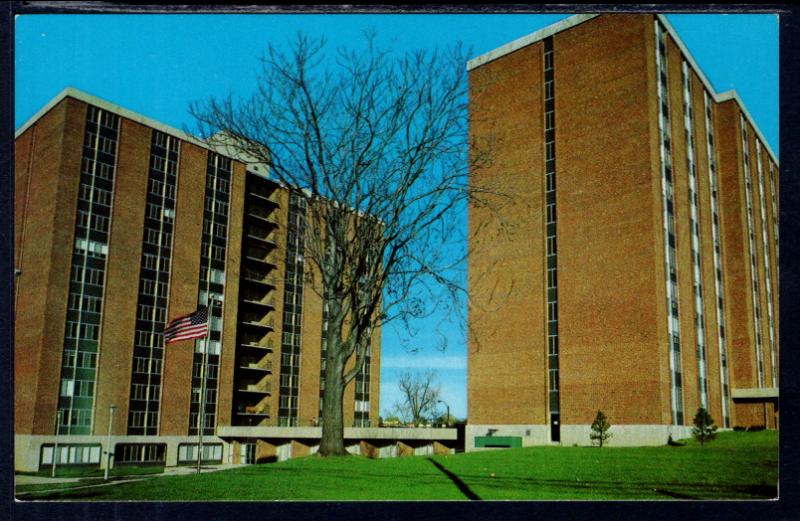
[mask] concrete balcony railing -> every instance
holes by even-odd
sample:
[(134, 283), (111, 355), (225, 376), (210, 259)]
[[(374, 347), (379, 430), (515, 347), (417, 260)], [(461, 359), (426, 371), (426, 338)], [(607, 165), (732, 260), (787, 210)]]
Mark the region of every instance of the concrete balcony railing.
[(271, 384), (268, 382), (264, 382), (252, 383), (244, 382), (240, 384), (239, 391), (244, 392), (262, 394), (271, 394)]
[(270, 206), (279, 207), (280, 205), (276, 196), (275, 192), (268, 193), (260, 190), (251, 189), (248, 193), (248, 196), (251, 197), (254, 202), (266, 203)]
[(255, 283), (273, 288), (275, 287), (276, 281), (275, 277), (272, 275), (266, 275), (263, 273), (256, 270), (245, 269), (241, 277), (246, 281)]
[(240, 324), (262, 329), (267, 329), (271, 331), (275, 329), (275, 323), (274, 318), (264, 319), (259, 319), (256, 317), (246, 317), (240, 321)]
[(261, 360), (253, 358), (243, 358), (240, 362), (239, 367), (243, 369), (257, 370), (258, 371), (272, 372), (273, 364), (271, 360)]

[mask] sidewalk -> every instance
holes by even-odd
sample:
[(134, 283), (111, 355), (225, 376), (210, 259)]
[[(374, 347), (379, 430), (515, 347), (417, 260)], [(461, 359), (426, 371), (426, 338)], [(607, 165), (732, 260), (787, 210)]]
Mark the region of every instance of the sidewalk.
[[(75, 483), (75, 487), (58, 487), (51, 490), (58, 491), (105, 486), (109, 486), (121, 483), (144, 480), (166, 476), (185, 475), (197, 473), (197, 466), (182, 466), (166, 467), (163, 473), (155, 474), (140, 474), (127, 476), (112, 476), (107, 482), (101, 477), (59, 477), (53, 478), (45, 476), (15, 475), (15, 487), (21, 485)], [(202, 473), (213, 472), (246, 466), (242, 464), (222, 464), (220, 465), (206, 465), (201, 468)], [(17, 496), (21, 498), (35, 491), (27, 492), (16, 492)], [(50, 491), (43, 489), (35, 490), (37, 494)]]

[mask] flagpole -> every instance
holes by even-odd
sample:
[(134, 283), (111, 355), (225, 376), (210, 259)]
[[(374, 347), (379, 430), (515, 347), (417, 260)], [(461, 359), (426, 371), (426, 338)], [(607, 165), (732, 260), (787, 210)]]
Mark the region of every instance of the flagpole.
[(202, 355), (202, 361), (200, 378), (201, 378), (200, 398), (199, 403), (200, 409), (199, 414), (198, 445), (197, 473), (201, 473), (201, 467), (203, 444), (203, 437), (205, 409), (206, 368), (208, 344), (210, 339), (210, 333), (211, 305), (214, 301), (209, 299), (209, 304), (207, 320), (207, 332)]
[(211, 216), (211, 223), (209, 231), (209, 243), (207, 255), (208, 264), (207, 268), (206, 281), (207, 329), (203, 348), (200, 379), (201, 383), (199, 402), (200, 409), (198, 415), (198, 440), (197, 473), (201, 473), (201, 466), (203, 447), (203, 433), (205, 421), (205, 406), (207, 354), (211, 338), (211, 323), (213, 315), (213, 306), (214, 300), (211, 296), (210, 289), (211, 270), (213, 250), (213, 245), (215, 218), (215, 209), (219, 156), (215, 154), (214, 161), (214, 175), (212, 181), (212, 202), (210, 210)]

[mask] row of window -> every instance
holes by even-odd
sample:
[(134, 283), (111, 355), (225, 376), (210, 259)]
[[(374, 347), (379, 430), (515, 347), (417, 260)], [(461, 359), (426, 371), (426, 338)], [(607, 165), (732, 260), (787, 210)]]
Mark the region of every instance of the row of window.
[[(555, 116), (554, 53), (552, 36), (544, 39), (544, 79), (545, 83), (544, 102), (544, 131), (546, 199), (545, 203), (546, 241), (546, 257), (548, 272), (548, 282), (546, 292), (547, 304), (548, 338), (558, 339), (558, 303), (557, 280), (556, 199), (555, 195), (556, 185)], [(548, 373), (551, 438), (554, 442), (560, 440), (559, 413), (560, 409), (559, 398), (559, 378), (557, 362)], [(553, 356), (557, 359), (557, 353)]]
[(759, 193), (762, 239), (762, 245), (765, 274), (765, 284), (767, 307), (768, 331), (768, 335), (770, 350), (771, 374), (771, 382), (773, 387), (777, 387), (776, 361), (775, 358), (775, 339), (772, 294), (771, 267), (767, 227), (766, 206), (764, 188), (761, 146), (760, 140), (756, 139), (757, 170), (759, 186)]
[(106, 180), (113, 180), (114, 166), (103, 161), (99, 158), (95, 160), (94, 158), (84, 157), (82, 161), (81, 173), (86, 175), (95, 176), (98, 178)]
[[(205, 210), (203, 226), (204, 230), (215, 230), (218, 225), (227, 228), (229, 203), (229, 187), (231, 168), (230, 159), (210, 152), (207, 159), (205, 195)], [(224, 292), (224, 271), (214, 272), (212, 267), (215, 263), (223, 265), (226, 259), (226, 249), (225, 238), (206, 233), (202, 237), (202, 250), (203, 254), (199, 279), (201, 290), (198, 291), (198, 305), (209, 305), (211, 296)], [(221, 316), (221, 303), (217, 302), (212, 308), (210, 314), (210, 327), (209, 336), (195, 341), (195, 352), (193, 364), (206, 364), (206, 369), (211, 364), (218, 364), (218, 357), (221, 352), (220, 332), (223, 326)], [(189, 435), (197, 433), (200, 428), (206, 433), (212, 433), (216, 422), (216, 410), (201, 409), (200, 404), (194, 400), (190, 405)], [(210, 378), (202, 380), (199, 375), (192, 377), (192, 389), (206, 387), (206, 392), (216, 396), (218, 380)], [(214, 283), (213, 293), (211, 277), (221, 281)]]
[[(91, 411), (94, 394), (94, 379), (85, 379), (94, 372), (85, 370), (96, 367), (97, 359), (95, 354), (76, 351), (75, 346), (85, 349), (99, 340), (102, 305), (101, 297), (104, 283), (104, 267), (108, 252), (106, 240), (110, 225), (109, 217), (113, 196), (113, 182), (119, 118), (115, 115), (91, 105), (87, 111), (86, 130), (84, 138), (75, 232), (69, 303), (65, 327), (64, 357), (62, 356), (59, 407), (63, 416), (57, 432), (67, 434), (89, 434), (91, 430)], [(80, 369), (81, 378), (76, 378)]]
[[(102, 306), (102, 299), (96, 296), (84, 295), (72, 293), (69, 297), (69, 311), (77, 311), (93, 313), (100, 313)], [(102, 272), (100, 272), (101, 276)]]
[(157, 384), (153, 385), (133, 383), (131, 390), (131, 399), (133, 400), (146, 401), (144, 400), (158, 401), (160, 398), (160, 385)]
[(111, 139), (102, 135), (100, 135), (87, 129), (86, 134), (86, 146), (90, 146), (103, 153), (111, 155), (116, 153), (116, 140)]
[(95, 369), (97, 365), (97, 353), (70, 349), (64, 350), (63, 366), (71, 368), (91, 369)]
[(166, 321), (166, 310), (164, 307), (139, 304), (138, 307), (137, 318), (141, 320), (150, 321), (160, 324), (164, 324)]
[(694, 123), (692, 105), (692, 89), (690, 71), (687, 61), (682, 61), (683, 97), (685, 114), (684, 121), (684, 127), (686, 138), (687, 169), (689, 176), (690, 225), (691, 235), (693, 274), (693, 280), (696, 298), (695, 312), (695, 331), (696, 349), (698, 364), (698, 380), (700, 403), (703, 408), (708, 409), (708, 395), (706, 365), (706, 345), (703, 325), (704, 319), (704, 310), (702, 284), (700, 246), (701, 242), (698, 212), (697, 188), (698, 184), (696, 171), (694, 139)]
[(133, 373), (145, 374), (160, 375), (162, 372), (162, 365), (163, 363), (161, 358), (153, 358), (141, 356), (134, 356), (133, 363)]
[(101, 259), (105, 259), (108, 252), (108, 245), (104, 243), (83, 238), (76, 238), (74, 244), (76, 253), (85, 255)]
[(95, 341), (99, 339), (99, 325), (72, 321), (67, 321), (66, 328), (66, 339), (89, 340), (93, 340)]
[(94, 392), (94, 380), (61, 379), (60, 396), (65, 397), (92, 397)]
[(147, 228), (145, 231), (144, 242), (157, 247), (161, 246), (166, 247), (171, 247), (172, 241), (172, 233), (159, 230), (160, 229)]
[[(302, 196), (292, 192), (290, 195), (287, 234), (287, 248), (285, 262), (286, 282), (284, 286), (284, 301), (292, 306), (285, 308), (282, 338), (282, 349), (280, 373), (282, 376), (280, 389), (279, 410), (279, 422), (284, 422), (288, 425), (297, 425), (297, 398), (299, 390), (299, 374), (301, 334), (299, 325), (302, 321), (302, 309), (304, 265), (297, 260), (302, 258), (305, 247), (306, 203)], [(289, 385), (284, 385), (283, 375), (290, 376), (285, 382)]]
[(95, 186), (83, 183), (80, 183), (79, 196), (82, 201), (90, 202), (96, 204), (107, 207), (110, 207), (112, 202), (112, 195), (111, 191)]
[(175, 214), (174, 209), (148, 202), (146, 208), (146, 216), (157, 221), (162, 221), (165, 223), (170, 224), (174, 222)]
[(157, 429), (158, 419), (158, 412), (156, 411), (130, 410), (128, 422), (129, 432), (133, 429)]
[(760, 311), (758, 289), (758, 282), (759, 273), (756, 265), (755, 250), (756, 252), (754, 229), (754, 220), (752, 197), (752, 180), (750, 168), (749, 143), (749, 138), (747, 124), (744, 116), (740, 113), (740, 122), (742, 129), (742, 146), (744, 154), (745, 197), (747, 206), (748, 244), (750, 253), (751, 265), (751, 272), (753, 283), (752, 295), (754, 314), (754, 322), (756, 334), (756, 353), (758, 369), (758, 386), (763, 388), (764, 382), (763, 359), (763, 348), (760, 335), (761, 328)]
[[(206, 377), (209, 379), (218, 379), (218, 364), (209, 361), (206, 365)], [(201, 378), (202, 363), (198, 362), (193, 362), (193, 378)]]
[(98, 231), (104, 233), (108, 233), (110, 220), (108, 217), (95, 213), (91, 213), (85, 210), (79, 209), (77, 216), (77, 222), (78, 226), (94, 231)]
[(92, 409), (73, 407), (75, 408), (60, 408), (59, 411), (59, 433), (82, 431), (89, 432), (85, 429), (91, 425), (92, 413)]
[(668, 333), (673, 340), (670, 359), (672, 418), (673, 424), (683, 424), (683, 417), (680, 348), (679, 330), (680, 332), (677, 286), (676, 278), (671, 275), (677, 272), (677, 266), (675, 253), (673, 184), (671, 158), (671, 141), (668, 81), (668, 72), (666, 50), (666, 32), (659, 22), (655, 20), (655, 33), (658, 44), (656, 51), (656, 62), (658, 82), (658, 102), (661, 109), (659, 113), (660, 147), (662, 178), (662, 188), (664, 212), (664, 242), (667, 277), (666, 284), (668, 305), (671, 310), (668, 320)]
[[(216, 404), (217, 402), (217, 393), (216, 389), (205, 389), (205, 401), (204, 403), (206, 406)], [(199, 387), (194, 387), (192, 390), (191, 399), (191, 403), (198, 404), (200, 399), (201, 391)]]
[(170, 257), (160, 256), (143, 252), (142, 257), (142, 267), (148, 269), (152, 270), (156, 270), (169, 273)]

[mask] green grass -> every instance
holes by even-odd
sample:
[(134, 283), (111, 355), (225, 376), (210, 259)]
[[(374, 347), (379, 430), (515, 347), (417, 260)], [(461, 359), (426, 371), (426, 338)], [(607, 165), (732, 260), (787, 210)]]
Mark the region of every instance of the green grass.
[(455, 500), (475, 497), (486, 500), (527, 499), (764, 499), (777, 496), (778, 460), (777, 433), (773, 431), (720, 433), (717, 440), (702, 446), (692, 440), (683, 447), (648, 447), (636, 448), (536, 447), (431, 457), (412, 457), (372, 460), (361, 457), (329, 458), (305, 457), (267, 465), (258, 465), (200, 475), (168, 476), (105, 487), (31, 495), (27, 499), (122, 500)]

